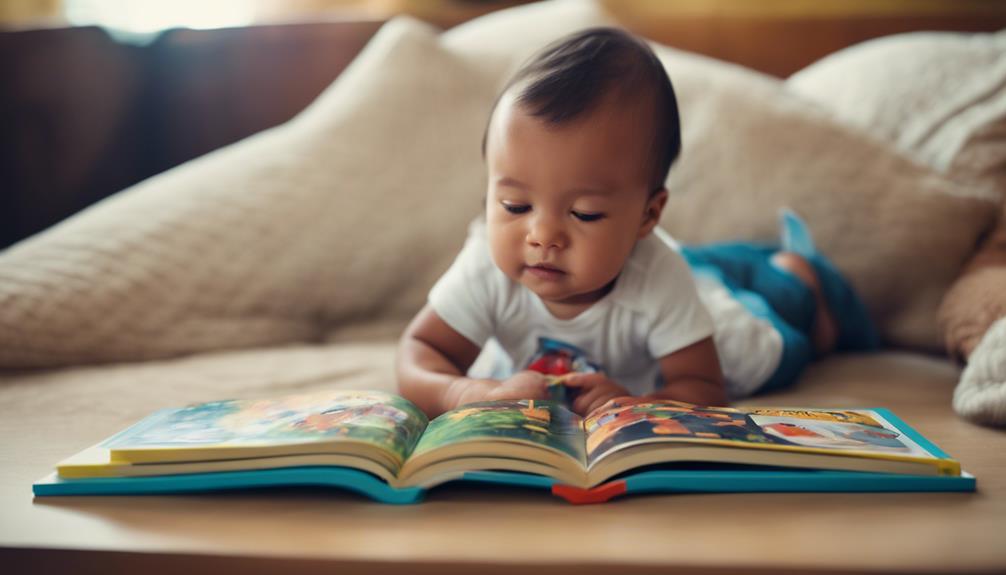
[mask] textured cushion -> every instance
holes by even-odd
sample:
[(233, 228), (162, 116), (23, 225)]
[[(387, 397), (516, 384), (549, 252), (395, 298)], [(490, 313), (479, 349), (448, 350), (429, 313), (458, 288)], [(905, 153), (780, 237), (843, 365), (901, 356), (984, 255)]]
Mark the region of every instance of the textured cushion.
[(120, 193), (61, 224), (0, 254), (0, 367), (30, 367), (157, 358), (208, 350), (267, 345), (325, 338), (329, 332), (355, 333), (357, 323), (407, 317), (422, 305), (430, 285), (448, 265), (463, 241), (467, 222), (481, 209), (485, 175), (479, 147), (488, 112), (512, 61), (573, 30), (602, 22), (593, 3), (557, 2), (525, 8), (539, 25), (528, 27), (512, 57), (502, 58), (488, 47), (500, 22), (513, 21), (513, 15), (493, 14), (480, 25), (458, 27), (442, 37), (433, 28), (404, 18), (385, 25), (349, 68), (311, 106), (291, 122), (200, 158)]
[(479, 80), (478, 71), (440, 47), (436, 29), (404, 19), (387, 24), (346, 71), (317, 101), (293, 121), (143, 182), (0, 254), (0, 366), (35, 366), (162, 357), (203, 350), (320, 339), (328, 325), (413, 312), (462, 239), (465, 224), (480, 207), (483, 168), (478, 143), (495, 87)]
[(772, 241), (777, 237), (776, 213), (781, 206), (790, 206), (808, 221), (820, 249), (844, 272), (865, 299), (888, 344), (935, 350), (943, 344), (935, 312), (941, 299), (995, 215), (995, 203), (974, 188), (956, 183), (929, 168), (912, 162), (877, 139), (837, 123), (818, 106), (790, 92), (782, 82), (759, 73), (662, 47), (659, 52), (677, 88), (682, 110), (683, 152), (667, 183), (671, 193), (663, 224), (685, 243), (740, 239)]
[(1006, 317), (1000, 317), (983, 335), (980, 342), (974, 350), (955, 390), (953, 400), (954, 409), (961, 415), (975, 422), (989, 425), (1006, 426)]
[(442, 35), (442, 44), (460, 57), (472, 62), (490, 76), (500, 89), (522, 63), (550, 42), (575, 31), (592, 27), (617, 25), (610, 15), (597, 0), (551, 0), (494, 12), (451, 29)]
[(1006, 194), (1006, 30), (993, 34), (969, 34), (928, 32), (905, 34), (873, 40), (838, 52), (793, 75), (786, 83), (790, 89), (824, 105), (842, 120), (891, 142), (911, 157), (959, 180)]
[(944, 330), (945, 344), (948, 352), (957, 357), (968, 359), (991, 325), (1001, 318), (1006, 318), (1006, 264), (972, 269), (957, 280), (947, 293), (940, 308), (940, 315)]
[(967, 268), (947, 292), (940, 307), (940, 318), (944, 331), (946, 349), (953, 356), (967, 360), (992, 324), (997, 320), (1006, 316), (1006, 219), (1001, 219), (998, 226), (983, 243), (969, 263)]

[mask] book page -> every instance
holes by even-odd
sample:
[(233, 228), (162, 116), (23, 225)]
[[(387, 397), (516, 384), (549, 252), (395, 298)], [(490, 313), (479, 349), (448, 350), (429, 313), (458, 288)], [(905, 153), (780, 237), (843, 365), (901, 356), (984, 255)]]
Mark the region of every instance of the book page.
[(103, 443), (112, 453), (128, 451), (197, 449), (205, 453), (195, 459), (212, 459), (214, 448), (230, 450), (248, 448), (250, 457), (256, 447), (267, 447), (282, 451), (283, 446), (346, 442), (362, 443), (381, 450), (400, 465), (410, 454), (428, 422), (426, 416), (412, 403), (400, 397), (382, 392), (333, 390), (328, 391), (264, 399), (230, 400), (205, 403), (157, 413)]
[(839, 449), (914, 456), (932, 456), (929, 452), (901, 432), (879, 414), (868, 410), (823, 410), (756, 408), (745, 409), (754, 422), (767, 433), (791, 445), (813, 448)]
[(744, 448), (863, 454), (918, 457), (932, 457), (930, 453), (903, 434), (877, 413), (867, 410), (832, 410), (810, 409), (701, 407), (675, 401), (635, 399), (615, 401), (592, 413), (584, 422), (587, 439), (587, 458), (589, 467), (609, 454), (634, 445), (665, 442), (715, 445)]
[(540, 446), (568, 455), (581, 464), (584, 462), (584, 438), (581, 418), (558, 402), (534, 400), (513, 400), (473, 403), (441, 415), (430, 422), (414, 452), (417, 457), (435, 450), (458, 444), (482, 440), (510, 441)]
[(629, 446), (645, 442), (658, 442), (690, 440), (707, 442), (711, 440), (723, 440), (755, 444), (770, 444), (778, 442), (775, 438), (766, 434), (744, 413), (734, 408), (707, 408), (669, 400), (658, 400), (638, 399), (613, 401), (590, 414), (584, 422), (584, 427), (587, 434), (587, 459), (589, 467), (611, 453)]

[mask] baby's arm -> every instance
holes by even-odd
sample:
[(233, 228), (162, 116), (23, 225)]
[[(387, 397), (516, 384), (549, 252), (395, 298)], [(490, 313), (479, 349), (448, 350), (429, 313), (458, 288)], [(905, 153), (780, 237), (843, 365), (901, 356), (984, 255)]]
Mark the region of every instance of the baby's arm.
[(427, 305), (417, 315), (406, 329), (399, 343), (396, 366), (400, 394), (421, 408), (428, 416), (433, 417), (462, 405), (477, 401), (501, 399), (545, 399), (547, 382), (543, 375), (533, 372), (521, 372), (503, 382), (492, 380), (467, 378), (465, 374), (480, 353), (480, 348), (448, 325)]
[(707, 406), (719, 406), (728, 404), (724, 381), (717, 352), (711, 336), (659, 359), (660, 368), (665, 385), (649, 396), (654, 398), (669, 399)]

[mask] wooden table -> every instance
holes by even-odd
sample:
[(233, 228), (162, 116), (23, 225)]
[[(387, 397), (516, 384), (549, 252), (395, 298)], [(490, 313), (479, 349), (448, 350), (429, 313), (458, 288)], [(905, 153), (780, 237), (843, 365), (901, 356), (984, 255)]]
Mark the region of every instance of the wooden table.
[(327, 490), (294, 489), (193, 496), (32, 498), (30, 483), (48, 472), (57, 460), (85, 445), (90, 438), (75, 437), (43, 414), (21, 413), (0, 394), (3, 420), (0, 424), (0, 570), (6, 573), (39, 572), (111, 573), (129, 570), (145, 573), (291, 572), (300, 574), (356, 571), (398, 573), (527, 573), (544, 568), (550, 572), (611, 573), (856, 572), (1006, 572), (1006, 433), (969, 424), (951, 414), (948, 402), (959, 371), (951, 363), (913, 355), (884, 354), (873, 358), (836, 358), (814, 368), (797, 390), (766, 397), (751, 403), (802, 406), (888, 406), (955, 457), (978, 478), (978, 493), (912, 494), (734, 494), (643, 496), (592, 506), (572, 506), (543, 492), (456, 485), (433, 491), (424, 503), (412, 506), (383, 506), (350, 494)]

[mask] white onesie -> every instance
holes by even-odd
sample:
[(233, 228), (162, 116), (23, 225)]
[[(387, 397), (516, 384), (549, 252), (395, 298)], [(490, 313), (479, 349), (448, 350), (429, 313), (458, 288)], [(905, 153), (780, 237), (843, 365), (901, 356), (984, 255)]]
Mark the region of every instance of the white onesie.
[[(616, 281), (614, 288), (600, 300), (572, 319), (564, 320), (553, 317), (538, 296), (522, 285), (509, 279), (492, 261), (483, 226), (475, 223), (464, 247), (452, 265), (431, 290), (428, 298), (433, 309), (444, 322), (484, 351), (468, 373), (480, 377), (504, 377), (507, 373), (526, 368), (538, 352), (541, 337), (575, 346), (585, 353), (588, 360), (634, 395), (649, 394), (661, 385), (658, 359), (713, 335), (713, 320), (698, 295), (690, 268), (674, 247), (673, 240), (659, 229), (637, 243)], [(500, 347), (506, 355), (498, 356)]]

